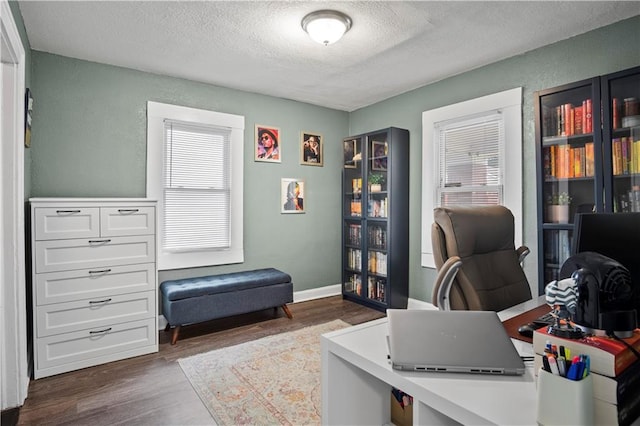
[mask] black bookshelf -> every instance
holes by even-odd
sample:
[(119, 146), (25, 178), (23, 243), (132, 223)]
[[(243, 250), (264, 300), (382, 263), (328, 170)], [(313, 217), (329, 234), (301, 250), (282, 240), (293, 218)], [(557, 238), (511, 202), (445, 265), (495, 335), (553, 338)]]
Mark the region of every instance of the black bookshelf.
[(406, 308), (408, 299), (409, 217), (409, 134), (407, 130), (392, 127), (343, 139), (344, 160), (342, 182), (342, 293), (344, 298), (383, 311), (389, 308)]
[[(622, 71), (536, 92), (534, 98), (536, 125), (537, 194), (538, 206), (538, 260), (539, 292), (543, 292), (546, 284), (557, 278), (562, 265), (572, 252), (574, 214), (586, 212), (621, 212), (640, 211), (640, 67)], [(565, 207), (550, 207), (562, 200)]]

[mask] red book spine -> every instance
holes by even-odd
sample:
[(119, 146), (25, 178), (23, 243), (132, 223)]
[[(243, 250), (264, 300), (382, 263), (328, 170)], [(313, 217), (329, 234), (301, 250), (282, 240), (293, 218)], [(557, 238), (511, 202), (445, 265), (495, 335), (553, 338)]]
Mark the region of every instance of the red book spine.
[(593, 131), (593, 127), (592, 106), (592, 100), (587, 98), (586, 103), (586, 113), (585, 115), (586, 121), (585, 121), (587, 133), (592, 133)]

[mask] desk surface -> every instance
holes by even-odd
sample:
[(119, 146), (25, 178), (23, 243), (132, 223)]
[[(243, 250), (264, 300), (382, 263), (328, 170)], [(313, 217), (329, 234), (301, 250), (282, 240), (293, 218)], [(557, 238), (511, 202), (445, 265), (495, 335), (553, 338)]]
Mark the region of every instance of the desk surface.
[[(454, 420), (464, 424), (536, 424), (536, 388), (532, 362), (528, 362), (525, 374), (521, 376), (497, 376), (450, 373), (402, 372), (392, 369), (387, 357), (387, 348), (386, 337), (388, 333), (387, 318), (377, 320), (323, 335), (323, 348), (369, 374), (413, 396), (416, 400)], [(543, 296), (499, 313), (500, 320), (504, 320), (534, 308), (544, 301)], [(532, 344), (512, 339), (519, 353), (524, 356), (533, 356)]]

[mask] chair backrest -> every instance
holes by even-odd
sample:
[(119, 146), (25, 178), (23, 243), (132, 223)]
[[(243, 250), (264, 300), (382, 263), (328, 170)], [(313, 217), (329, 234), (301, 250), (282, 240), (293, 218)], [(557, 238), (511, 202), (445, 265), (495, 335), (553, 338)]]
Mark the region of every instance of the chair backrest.
[[(520, 264), (518, 254), (514, 245), (514, 218), (510, 210), (503, 206), (456, 206), (434, 208), (434, 222), (432, 226), (432, 244), (436, 266), (439, 273), (447, 260), (453, 256), (458, 256), (463, 263), (456, 275), (449, 294), (450, 308), (456, 310), (488, 310), (499, 311), (532, 298), (528, 281)], [(434, 287), (434, 305), (438, 289)]]

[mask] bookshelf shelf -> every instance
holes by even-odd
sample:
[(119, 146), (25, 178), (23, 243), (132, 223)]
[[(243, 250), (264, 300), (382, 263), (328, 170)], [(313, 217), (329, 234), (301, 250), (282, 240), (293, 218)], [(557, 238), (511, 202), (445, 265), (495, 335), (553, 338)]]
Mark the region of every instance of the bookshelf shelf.
[[(408, 240), (409, 134), (407, 130), (392, 127), (343, 139), (345, 161), (343, 170), (342, 185), (343, 232), (342, 241), (342, 297), (382, 311), (391, 308), (406, 308), (408, 296)], [(360, 161), (354, 161), (352, 157), (357, 157)]]
[[(561, 266), (571, 253), (574, 217), (576, 213), (640, 211), (640, 127), (622, 127), (623, 122), (629, 123), (631, 110), (626, 105), (637, 105), (640, 98), (640, 67), (622, 71), (536, 92), (534, 96), (536, 123), (536, 144), (538, 213), (539, 289), (542, 293), (547, 282), (557, 279)], [(568, 223), (554, 223), (550, 206), (561, 193), (570, 196)]]

